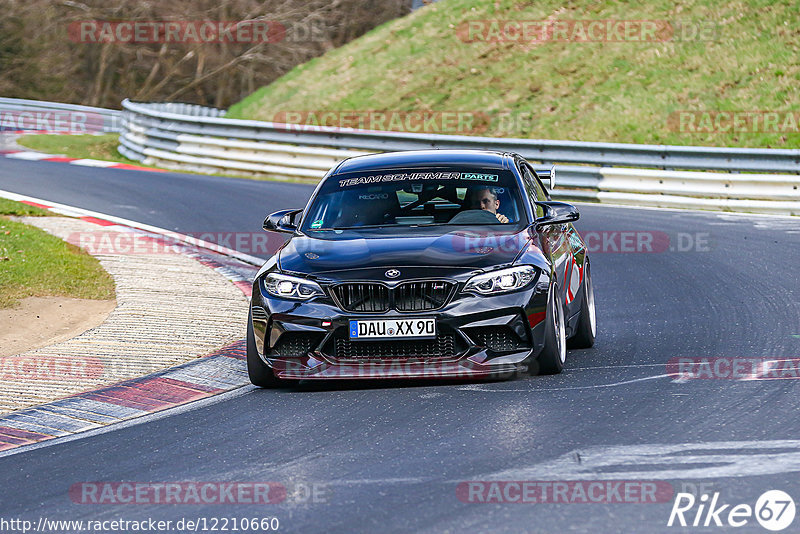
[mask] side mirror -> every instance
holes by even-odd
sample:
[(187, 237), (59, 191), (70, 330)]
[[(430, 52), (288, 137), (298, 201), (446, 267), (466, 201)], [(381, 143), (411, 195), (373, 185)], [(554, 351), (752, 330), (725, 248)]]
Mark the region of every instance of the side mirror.
[(536, 204), (544, 209), (544, 215), (535, 221), (535, 226), (540, 227), (558, 224), (566, 224), (578, 220), (580, 216), (577, 208), (573, 205), (566, 202), (548, 201), (546, 202), (537, 202)]
[(292, 210), (283, 210), (275, 212), (266, 217), (263, 224), (263, 230), (289, 233), (293, 233), (297, 231), (297, 225), (293, 222), (296, 215), (302, 212), (302, 209), (296, 209)]

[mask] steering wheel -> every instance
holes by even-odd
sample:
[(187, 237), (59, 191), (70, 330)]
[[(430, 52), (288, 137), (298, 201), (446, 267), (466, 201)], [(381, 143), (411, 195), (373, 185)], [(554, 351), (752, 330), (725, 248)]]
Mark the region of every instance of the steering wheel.
[(461, 211), (451, 218), (448, 224), (497, 224), (499, 222), (495, 215), (488, 210), (476, 209), (471, 209), (469, 210)]

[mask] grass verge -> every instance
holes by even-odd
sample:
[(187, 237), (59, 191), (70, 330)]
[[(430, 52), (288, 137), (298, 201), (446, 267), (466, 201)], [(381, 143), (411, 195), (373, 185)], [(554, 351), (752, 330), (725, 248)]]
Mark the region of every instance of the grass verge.
[(0, 216), (48, 216), (52, 215), (49, 211), (33, 206), (20, 202), (12, 201), (4, 198), (0, 198)]
[(20, 136), (17, 140), (17, 144), (33, 150), (54, 154), (61, 154), (67, 157), (82, 159), (93, 159), (116, 162), (140, 166), (147, 166), (137, 161), (131, 160), (123, 156), (117, 151), (119, 134), (85, 135), (66, 135), (32, 134)]
[(117, 152), (118, 140), (118, 134), (90, 135), (69, 135), (31, 134), (22, 136), (16, 141), (20, 146), (47, 153), (62, 154), (68, 157), (82, 159), (94, 159), (121, 163), (185, 174), (192, 174), (274, 181), (289, 182), (309, 184), (316, 184), (318, 180), (311, 180), (267, 175), (257, 176), (246, 174), (239, 175), (231, 173), (203, 173), (185, 170), (178, 170), (144, 164), (141, 162), (128, 159)]
[(15, 307), (21, 299), (31, 296), (61, 296), (77, 298), (104, 300), (113, 299), (115, 295), (115, 286), (112, 278), (100, 265), (96, 259), (74, 246), (37, 228), (12, 220), (8, 216), (35, 216), (48, 214), (44, 210), (16, 202), (0, 199), (0, 308)]

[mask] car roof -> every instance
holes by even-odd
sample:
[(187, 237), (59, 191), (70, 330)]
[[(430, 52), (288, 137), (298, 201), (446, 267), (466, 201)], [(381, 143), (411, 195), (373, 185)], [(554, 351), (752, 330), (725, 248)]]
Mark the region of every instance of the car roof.
[(331, 174), (331, 176), (347, 173), (376, 171), (403, 168), (461, 167), (475, 167), (500, 170), (509, 169), (512, 160), (512, 155), (507, 153), (483, 150), (457, 150), (419, 150), (373, 154), (353, 157), (343, 161)]

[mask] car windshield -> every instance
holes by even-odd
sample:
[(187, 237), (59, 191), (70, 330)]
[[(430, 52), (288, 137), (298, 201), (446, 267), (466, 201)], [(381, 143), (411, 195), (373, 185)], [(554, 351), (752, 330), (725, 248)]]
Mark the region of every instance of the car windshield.
[(494, 169), (485, 170), (465, 169), (416, 169), (407, 171), (392, 171), (339, 175), (330, 178), (324, 183), (304, 217), (301, 230), (305, 232), (322, 232), (336, 230), (377, 228), (393, 228), (431, 226), (517, 225), (526, 221), (516, 179), (510, 171)]

